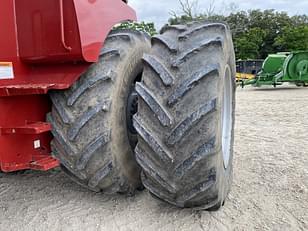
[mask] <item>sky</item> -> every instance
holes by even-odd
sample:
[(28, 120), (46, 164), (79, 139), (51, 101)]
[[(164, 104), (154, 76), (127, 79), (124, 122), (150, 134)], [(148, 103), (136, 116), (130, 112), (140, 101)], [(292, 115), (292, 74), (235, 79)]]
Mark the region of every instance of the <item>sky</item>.
[[(233, 3), (237, 5), (239, 10), (256, 9), (274, 9), (280, 11), (286, 11), (289, 15), (302, 14), (308, 14), (308, 0), (243, 0), (215, 0), (215, 9), (216, 13), (226, 13), (227, 11), (225, 7)], [(137, 11), (138, 21), (155, 22), (157, 29), (164, 25), (167, 21), (170, 16), (171, 11), (180, 12), (178, 0), (128, 0), (129, 4)], [(199, 3), (197, 11), (199, 13), (205, 12), (208, 7), (209, 3), (214, 0), (198, 0)]]

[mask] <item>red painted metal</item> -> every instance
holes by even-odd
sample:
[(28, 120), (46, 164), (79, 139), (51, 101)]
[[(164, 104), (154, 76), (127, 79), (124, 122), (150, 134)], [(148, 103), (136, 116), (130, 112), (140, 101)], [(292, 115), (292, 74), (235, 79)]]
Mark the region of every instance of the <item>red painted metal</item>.
[[(50, 142), (52, 137), (49, 131), (51, 126), (45, 123), (46, 114), (50, 111), (50, 101), (46, 94), (48, 90), (69, 88), (90, 65), (97, 60), (104, 41), (114, 25), (122, 21), (131, 20), (136, 20), (136, 13), (121, 0), (6, 0), (0, 0), (0, 62), (13, 62), (14, 79), (0, 79), (0, 170), (7, 172), (25, 169), (35, 169), (46, 170), (58, 165), (58, 161), (50, 157)], [(35, 147), (34, 142), (39, 141), (41, 147)]]
[[(0, 106), (1, 110), (0, 117), (0, 164), (1, 170), (7, 172), (31, 168), (31, 164), (36, 161), (49, 157), (50, 149), (50, 142), (52, 138), (50, 131), (51, 127), (48, 123), (44, 123), (39, 121), (45, 121), (46, 115), (50, 110), (50, 101), (47, 95), (29, 95), (23, 96), (0, 97)], [(46, 168), (51, 164), (49, 163), (43, 168)], [(38, 143), (36, 146), (34, 142)]]
[(59, 162), (57, 159), (55, 159), (52, 157), (47, 153), (40, 155), (33, 155), (33, 161), (29, 163), (29, 167), (27, 168), (35, 170), (46, 171), (59, 166), (60, 163)]
[[(48, 90), (52, 89), (53, 88), (55, 84), (19, 84), (17, 85), (12, 85), (0, 86), (0, 97), (3, 96), (10, 96), (23, 95), (42, 94), (47, 94)], [(67, 84), (63, 84), (63, 88), (64, 90), (67, 86)], [(58, 87), (62, 85), (60, 84), (59, 84)]]
[[(52, 89), (65, 89), (72, 85), (78, 78), (92, 63), (97, 61), (99, 53), (108, 34), (113, 26), (121, 21), (130, 20), (136, 20), (135, 12), (121, 0), (67, 0), (63, 1), (63, 20), (61, 24), (61, 5), (59, 0), (2, 0), (0, 3), (0, 62), (13, 62), (14, 72), (14, 79), (0, 80), (0, 91), (4, 92), (6, 86), (19, 85), (39, 85), (47, 90)], [(67, 46), (71, 47), (70, 52), (63, 46), (62, 36)], [(36, 88), (32, 86), (33, 94), (37, 94)], [(13, 94), (17, 95), (19, 91), (16, 87)], [(20, 95), (24, 94), (24, 90), (20, 89)], [(62, 26), (64, 26), (64, 31), (61, 33)], [(27, 91), (31, 92), (29, 87)]]
[(0, 128), (0, 132), (2, 135), (15, 134), (39, 134), (51, 131), (51, 126), (49, 123), (39, 122), (27, 122), (27, 120), (25, 125), (23, 125), (15, 127), (4, 127)]
[(64, 12), (63, 8), (64, 8), (63, 4), (63, 0), (59, 0), (60, 9), (60, 13), (61, 27), (61, 41), (63, 46), (66, 50), (70, 52), (72, 49), (72, 47), (71, 47), (66, 44), (65, 37), (65, 33), (64, 16)]

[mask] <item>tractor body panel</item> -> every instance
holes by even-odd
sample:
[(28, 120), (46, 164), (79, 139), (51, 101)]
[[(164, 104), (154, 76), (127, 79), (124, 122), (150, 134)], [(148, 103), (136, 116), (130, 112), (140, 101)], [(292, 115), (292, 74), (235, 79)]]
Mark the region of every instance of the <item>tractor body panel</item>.
[(46, 115), (50, 110), (50, 103), (47, 95), (28, 95), (24, 96), (0, 97), (0, 109), (1, 107), (0, 121), (1, 125), (0, 130), (0, 171), (8, 172), (26, 169), (35, 169), (46, 170), (58, 166), (58, 161), (50, 157), (50, 142), (52, 137), (49, 132), (51, 128), (49, 124), (44, 122)]
[[(46, 93), (50, 89), (66, 89), (87, 69), (92, 62), (96, 62), (105, 39), (114, 25), (122, 21), (136, 19), (135, 12), (130, 8), (121, 0), (91, 0), (87, 1), (79, 0), (5, 0), (0, 2), (0, 21), (3, 23), (0, 28), (0, 96)], [(1, 68), (3, 69), (4, 64), (11, 66), (13, 74), (8, 76), (1, 75)]]
[(288, 79), (292, 81), (299, 81), (308, 82), (308, 51), (303, 51), (301, 52), (294, 52), (290, 54), (285, 63), (283, 67), (285, 75), (285, 76), (286, 81)]
[(46, 115), (51, 109), (50, 102), (47, 92), (52, 89), (67, 89), (87, 70), (92, 63), (97, 61), (105, 39), (114, 25), (123, 21), (136, 20), (136, 13), (121, 0), (1, 0), (0, 5), (0, 19), (1, 23), (0, 32), (0, 163), (0, 170), (7, 172), (25, 169), (35, 169), (46, 170), (59, 165), (58, 161), (50, 157), (51, 126), (45, 122)]
[(270, 74), (274, 74), (274, 75), (281, 71), (283, 67), (284, 62), (287, 57), (287, 55), (273, 54), (274, 55), (269, 55), (264, 62), (262, 66), (262, 71), (265, 73)]

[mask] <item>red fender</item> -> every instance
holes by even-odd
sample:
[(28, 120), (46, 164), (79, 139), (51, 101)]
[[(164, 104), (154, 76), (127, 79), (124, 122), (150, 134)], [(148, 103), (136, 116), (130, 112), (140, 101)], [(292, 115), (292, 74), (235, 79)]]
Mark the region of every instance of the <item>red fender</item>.
[(0, 96), (20, 95), (31, 94), (44, 94), (50, 89), (64, 89), (70, 87), (78, 78), (92, 63), (97, 61), (101, 49), (105, 40), (113, 26), (123, 21), (132, 20), (136, 20), (136, 13), (126, 3), (121, 0), (10, 0), (2, 0), (0, 3), (0, 20), (2, 24), (0, 28), (0, 65), (12, 66), (11, 76), (0, 76)]
[(129, 20), (136, 21), (136, 15), (134, 11), (126, 5), (123, 1), (107, 0), (87, 0), (89, 1), (74, 0), (75, 7), (76, 11), (79, 28), (80, 36), (82, 47), (82, 51), (84, 59), (89, 62), (96, 62), (103, 42), (108, 35), (112, 27), (116, 24), (122, 21)]
[(97, 61), (102, 46), (112, 27), (119, 22), (129, 20), (136, 20), (136, 13), (121, 0), (0, 0), (0, 7), (0, 127), (0, 171), (10, 172), (25, 169), (47, 170), (59, 166), (59, 161), (50, 156), (51, 125), (45, 122), (46, 115), (51, 109), (50, 100), (46, 93), (51, 89), (68, 89), (92, 63)]

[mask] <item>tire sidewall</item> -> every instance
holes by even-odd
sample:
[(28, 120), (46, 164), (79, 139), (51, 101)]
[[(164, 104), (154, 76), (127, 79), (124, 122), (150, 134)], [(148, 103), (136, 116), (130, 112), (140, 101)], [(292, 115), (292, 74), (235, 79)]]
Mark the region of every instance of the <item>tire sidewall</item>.
[[(121, 175), (126, 176), (130, 176), (131, 179), (128, 179), (128, 181), (133, 183), (135, 187), (139, 187), (141, 183), (140, 176), (140, 168), (133, 160), (135, 159), (134, 155), (134, 151), (129, 141), (129, 137), (127, 125), (127, 120), (126, 116), (127, 104), (128, 99), (131, 88), (130, 86), (134, 83), (135, 79), (138, 75), (142, 73), (143, 69), (142, 58), (144, 52), (147, 48), (143, 46), (136, 45), (131, 47), (131, 49), (126, 52), (126, 56), (118, 67), (117, 71), (122, 77), (117, 79), (116, 81), (121, 81), (115, 85), (119, 86), (115, 90), (111, 98), (116, 99), (112, 106), (112, 110), (113, 114), (112, 117), (111, 126), (113, 129), (111, 133), (111, 138), (114, 142), (112, 144), (113, 153), (116, 153), (113, 157), (115, 165), (119, 171), (126, 171)], [(129, 168), (126, 166), (132, 166)]]

